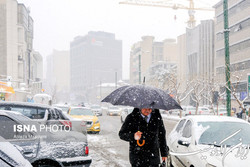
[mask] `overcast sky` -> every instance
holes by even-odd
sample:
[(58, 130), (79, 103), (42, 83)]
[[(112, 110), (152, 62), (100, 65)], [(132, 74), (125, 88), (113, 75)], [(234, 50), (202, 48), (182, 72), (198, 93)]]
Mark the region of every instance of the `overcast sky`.
[[(149, 35), (154, 36), (156, 41), (161, 41), (167, 38), (173, 38), (184, 33), (185, 33), (186, 22), (188, 19), (188, 10), (174, 10), (166, 8), (140, 6), (122, 5), (118, 3), (124, 0), (18, 0), (19, 3), (24, 3), (26, 7), (29, 7), (31, 12), (30, 14), (34, 21), (34, 49), (42, 54), (44, 58), (52, 53), (53, 49), (60, 50), (69, 50), (71, 41), (77, 36), (84, 36), (90, 31), (103, 31), (113, 33), (116, 35), (116, 39), (123, 40), (123, 79), (129, 79), (129, 52), (132, 45), (137, 42), (140, 41), (142, 36)], [(196, 20), (213, 19), (214, 15), (214, 12), (198, 11), (195, 13)], [(220, 0), (211, 0), (207, 2), (204, 0), (199, 0), (205, 2), (203, 6), (212, 5), (216, 4)], [(188, 0), (183, 0), (188, 6)], [(176, 20), (174, 19), (176, 15)]]

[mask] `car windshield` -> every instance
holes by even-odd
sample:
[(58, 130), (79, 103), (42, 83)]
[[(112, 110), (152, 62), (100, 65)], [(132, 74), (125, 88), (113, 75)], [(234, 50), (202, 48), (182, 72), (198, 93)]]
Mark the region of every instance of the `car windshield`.
[[(246, 123), (234, 122), (199, 122), (197, 127), (202, 127), (203, 131), (204, 131), (200, 136), (198, 143), (201, 144), (213, 144), (230, 146), (238, 144), (241, 142), (245, 145), (250, 144), (250, 125)], [(222, 143), (221, 143), (225, 138), (229, 138)]]
[(82, 108), (72, 108), (70, 112), (70, 115), (85, 115), (94, 116), (93, 112), (91, 110)]

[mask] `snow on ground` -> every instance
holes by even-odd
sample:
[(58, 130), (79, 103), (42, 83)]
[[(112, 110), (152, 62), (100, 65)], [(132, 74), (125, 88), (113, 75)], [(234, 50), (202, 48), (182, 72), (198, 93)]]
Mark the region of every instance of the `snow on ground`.
[(92, 158), (92, 160), (91, 167), (126, 167), (130, 166), (129, 162), (126, 160), (122, 159), (119, 155), (119, 148), (115, 145), (119, 145), (119, 144), (121, 141), (114, 139), (113, 140), (108, 137), (107, 135), (103, 135), (99, 134), (99, 135), (88, 134), (88, 139), (90, 151), (90, 155)]

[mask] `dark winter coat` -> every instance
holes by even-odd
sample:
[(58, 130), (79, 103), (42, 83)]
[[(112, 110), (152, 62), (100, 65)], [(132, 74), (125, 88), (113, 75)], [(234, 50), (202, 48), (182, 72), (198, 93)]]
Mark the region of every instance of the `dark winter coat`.
[[(166, 133), (162, 118), (160, 114), (158, 109), (152, 110), (151, 117), (149, 123), (146, 122), (141, 115), (139, 109), (135, 108), (132, 113), (127, 116), (124, 123), (119, 131), (119, 135), (121, 139), (129, 142), (130, 144), (129, 153), (130, 163), (134, 166), (142, 167), (157, 166), (160, 164), (160, 159), (159, 150), (160, 148), (161, 157), (167, 157), (168, 152), (168, 148), (166, 144), (166, 136), (165, 138)], [(134, 134), (138, 131), (142, 131), (142, 136), (139, 143), (142, 143), (143, 138), (146, 144), (141, 147), (137, 145), (137, 141), (134, 138)]]

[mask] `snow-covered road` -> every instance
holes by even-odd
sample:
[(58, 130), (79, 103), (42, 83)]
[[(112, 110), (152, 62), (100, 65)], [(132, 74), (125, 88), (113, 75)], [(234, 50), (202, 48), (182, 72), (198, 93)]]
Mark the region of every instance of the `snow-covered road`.
[[(119, 139), (118, 133), (122, 124), (121, 124), (120, 120), (120, 116), (108, 116), (104, 115), (99, 117), (101, 125), (101, 130), (100, 134), (88, 134), (88, 139), (89, 145), (90, 155), (92, 158), (92, 162), (91, 167), (128, 167), (130, 166), (129, 159), (128, 154), (129, 156), (129, 146), (128, 142), (123, 141)], [(168, 134), (172, 129), (176, 123), (176, 121), (172, 121), (170, 120), (164, 119), (164, 121), (167, 133)]]

